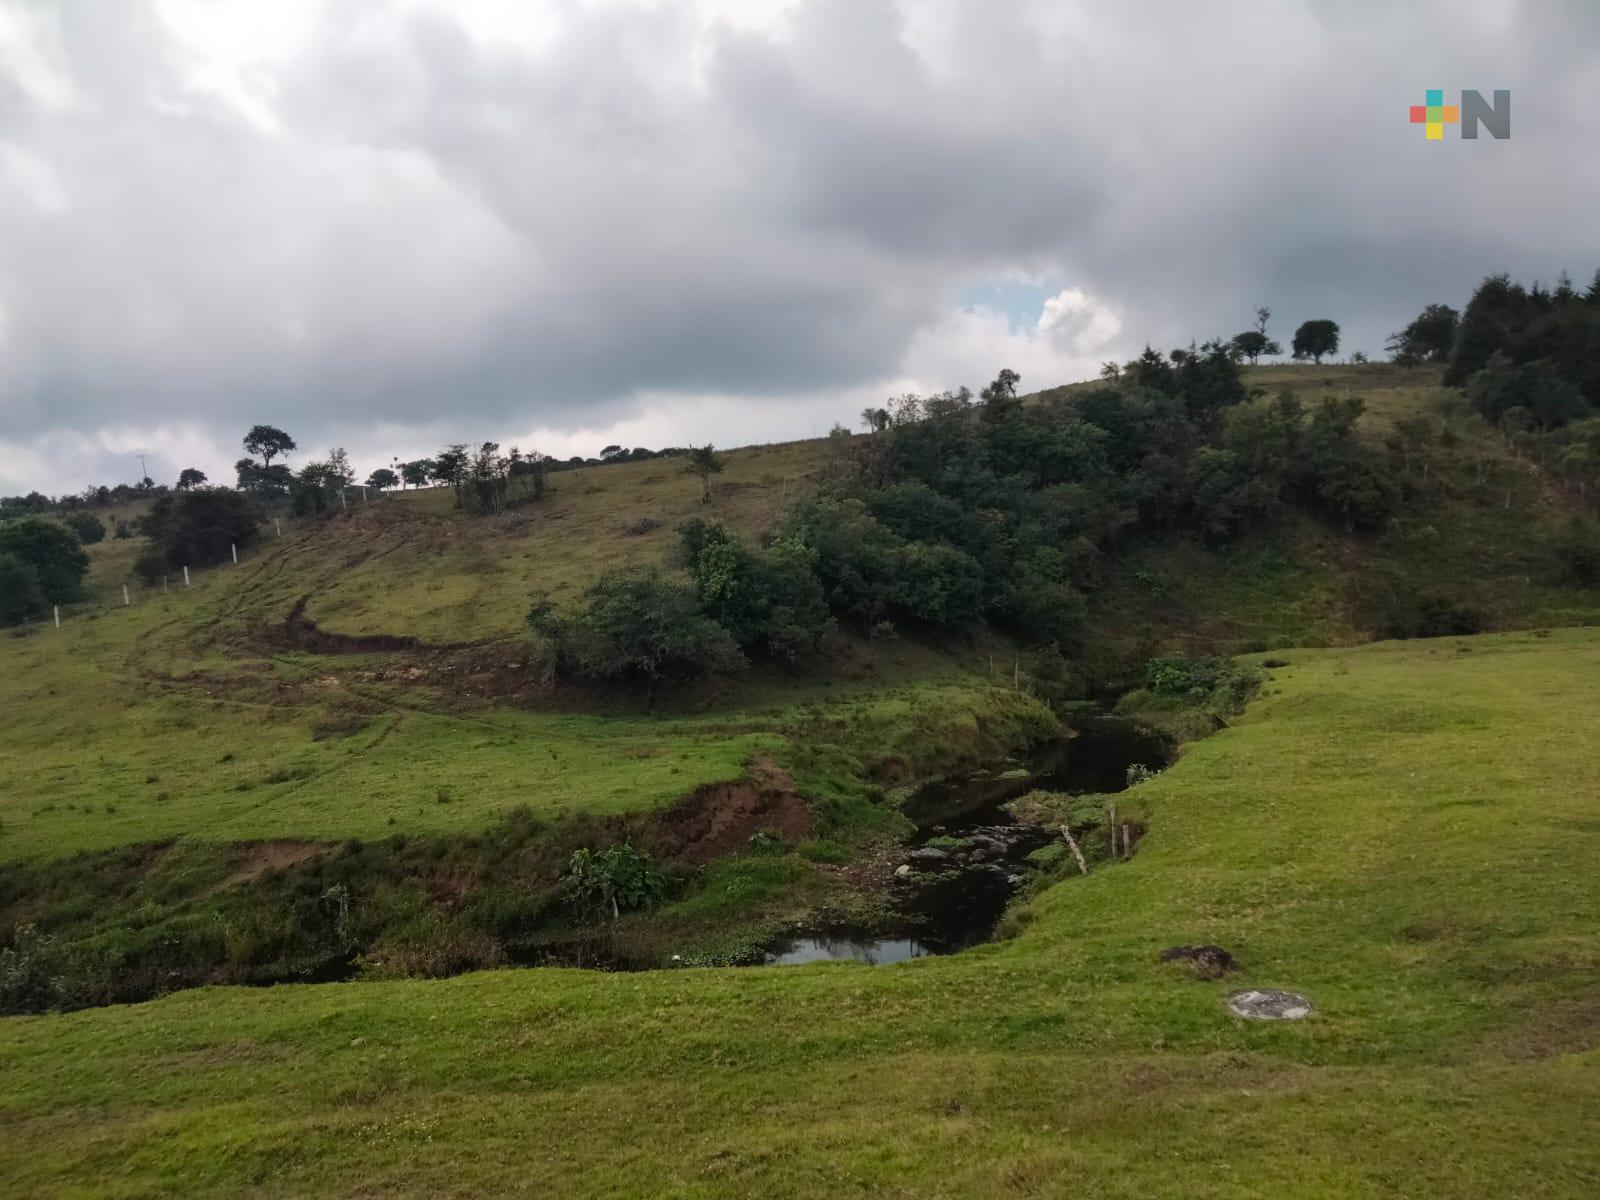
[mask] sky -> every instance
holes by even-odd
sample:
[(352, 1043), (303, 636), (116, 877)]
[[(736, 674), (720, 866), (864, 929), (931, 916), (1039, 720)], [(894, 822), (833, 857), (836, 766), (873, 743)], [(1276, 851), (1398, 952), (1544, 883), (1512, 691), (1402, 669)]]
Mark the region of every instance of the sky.
[[(291, 465), (343, 445), (360, 473), (460, 442), (496, 441), (563, 457), (621, 445), (743, 444), (818, 435), (892, 395), (981, 385), (1009, 366), (1030, 390), (1094, 375), (1103, 361), (1238, 332), (1267, 304), (1280, 342), (1308, 317), (1340, 321), (1346, 349), (1381, 355), (1385, 338), (1431, 301), (1461, 305), (1486, 273), (1552, 281), (1564, 267), (1583, 286), (1600, 262), (1600, 4), (1572, 2), (1279, 0), (1116, 4), (1048, 0), (0, 0), (0, 494), (138, 480), (140, 453), (158, 483), (193, 465), (228, 483), (247, 427), (270, 422), (299, 441)], [(1426, 141), (1407, 113), (1429, 87), (1512, 91), (1512, 138)]]

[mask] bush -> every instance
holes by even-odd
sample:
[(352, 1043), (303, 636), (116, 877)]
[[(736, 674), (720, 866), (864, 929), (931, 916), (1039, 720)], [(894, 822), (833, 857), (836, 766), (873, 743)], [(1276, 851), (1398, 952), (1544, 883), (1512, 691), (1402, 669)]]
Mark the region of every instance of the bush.
[(680, 526), (681, 553), (694, 578), (699, 599), (705, 613), (727, 630), (742, 649), (791, 661), (814, 649), (831, 623), (827, 606), (807, 549), (791, 541), (779, 543), (767, 551), (756, 551), (743, 544), (719, 523), (693, 519)]
[(729, 631), (705, 614), (692, 587), (667, 580), (657, 568), (632, 568), (610, 570), (586, 591), (586, 609), (572, 620), (560, 618), (545, 598), (537, 598), (528, 618), (529, 626), (549, 644), (558, 667), (599, 679), (686, 677), (741, 668), (746, 663)]
[(1481, 632), (1484, 626), (1482, 614), (1476, 609), (1440, 595), (1427, 595), (1420, 600), (1413, 636), (1423, 638), (1472, 635)]
[(902, 548), (897, 561), (898, 595), (894, 606), (917, 620), (945, 627), (956, 627), (976, 622), (982, 614), (984, 593), (982, 568), (970, 554), (941, 543), (914, 542)]
[(614, 919), (623, 911), (644, 908), (657, 902), (665, 895), (665, 877), (652, 866), (648, 856), (626, 843), (601, 850), (579, 849), (572, 853), (563, 881), (568, 896), (581, 911), (598, 914), (609, 912)]
[(164, 495), (157, 499), (144, 519), (144, 528), (152, 546), (135, 562), (135, 571), (148, 582), (154, 582), (169, 570), (189, 566), (207, 566), (230, 560), (232, 546), (244, 547), (256, 538), (259, 515), (251, 499), (233, 489), (211, 488)]
[(1145, 689), (1155, 696), (1178, 698), (1226, 712), (1237, 712), (1259, 688), (1260, 675), (1252, 669), (1241, 666), (1230, 659), (1219, 657), (1179, 657), (1151, 659), (1146, 666)]
[(105, 539), (107, 531), (105, 524), (92, 513), (80, 511), (67, 515), (64, 519), (64, 523), (77, 537), (81, 545), (89, 545), (99, 543)]
[[(31, 516), (0, 525), (0, 556), (11, 556), (31, 569), (35, 586), (44, 603), (57, 604), (80, 598), (83, 578), (88, 568), (88, 560), (76, 536), (60, 523)], [(22, 573), (13, 571), (13, 587), (23, 588)]]
[(60, 992), (54, 960), (54, 945), (49, 937), (38, 934), (31, 925), (23, 925), (16, 930), (11, 948), (0, 949), (0, 1013), (11, 1014), (45, 1011), (59, 1003)]
[(1562, 581), (1585, 587), (1600, 586), (1600, 523), (1589, 517), (1573, 516), (1562, 529), (1556, 540), (1554, 548), (1561, 570)]
[(0, 625), (16, 624), (43, 613), (46, 608), (45, 598), (40, 588), (37, 573), (31, 565), (12, 553), (0, 554)]

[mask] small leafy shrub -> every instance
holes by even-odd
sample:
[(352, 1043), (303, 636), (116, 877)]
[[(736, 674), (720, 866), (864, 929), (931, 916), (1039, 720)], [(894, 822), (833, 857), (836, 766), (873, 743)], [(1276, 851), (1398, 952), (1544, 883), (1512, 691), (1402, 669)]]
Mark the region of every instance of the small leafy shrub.
[(581, 848), (572, 852), (563, 880), (565, 891), (576, 908), (587, 913), (600, 914), (608, 911), (615, 920), (622, 911), (646, 908), (660, 901), (665, 894), (665, 877), (651, 865), (650, 857), (625, 843), (600, 850)]
[(1259, 685), (1259, 676), (1252, 670), (1240, 666), (1230, 659), (1219, 657), (1171, 657), (1153, 659), (1146, 665), (1145, 688), (1156, 696), (1176, 697), (1198, 702), (1207, 701), (1230, 703), (1236, 712)]

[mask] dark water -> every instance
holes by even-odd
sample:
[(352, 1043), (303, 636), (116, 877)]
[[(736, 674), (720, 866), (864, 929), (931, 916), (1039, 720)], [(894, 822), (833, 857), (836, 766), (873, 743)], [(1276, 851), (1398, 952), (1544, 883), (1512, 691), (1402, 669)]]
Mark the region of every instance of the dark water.
[(895, 876), (891, 900), (897, 916), (889, 928), (868, 932), (843, 928), (786, 940), (770, 949), (765, 962), (777, 965), (844, 959), (881, 965), (929, 955), (949, 954), (988, 941), (1027, 872), (1027, 856), (1055, 839), (1053, 832), (1019, 824), (1001, 806), (1035, 789), (1075, 794), (1116, 792), (1125, 789), (1128, 767), (1136, 763), (1158, 768), (1171, 760), (1171, 745), (1162, 737), (1120, 718), (1100, 716), (1078, 721), (1075, 736), (1038, 747), (1024, 759), (926, 785), (905, 802), (903, 811), (919, 828), (904, 857), (909, 870)]

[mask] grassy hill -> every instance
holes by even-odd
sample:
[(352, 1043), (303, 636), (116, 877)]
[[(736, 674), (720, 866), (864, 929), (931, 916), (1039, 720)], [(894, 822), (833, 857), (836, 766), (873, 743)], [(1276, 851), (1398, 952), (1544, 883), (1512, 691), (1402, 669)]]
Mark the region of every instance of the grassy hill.
[[(446, 489), (385, 495), (317, 520), (284, 517), (232, 564), (148, 588), (132, 575), (138, 539), (90, 546), (89, 598), (49, 624), (0, 636), (0, 987), (37, 987), (76, 1014), (0, 1018), (0, 1176), (14, 1194), (324, 1194), (993, 1195), (1479, 1194), (1508, 1178), (1533, 1195), (1590, 1195), (1600, 1176), (1585, 1130), (1600, 1113), (1594, 1044), (1595, 752), (1589, 737), (1600, 637), (1573, 627), (1600, 620), (1596, 595), (1564, 584), (1557, 544), (1571, 499), (1512, 451), (1431, 372), (1367, 366), (1251, 370), (1256, 387), (1362, 397), (1362, 435), (1380, 447), (1421, 418), (1427, 446), (1396, 451), (1408, 504), (1379, 534), (1354, 534), (1298, 510), (1221, 548), (1179, 529), (1148, 528), (1105, 549), (1090, 588), (1079, 685), (1114, 696), (1158, 653), (1227, 654), (1284, 660), (1245, 714), (1122, 801), (1147, 829), (1132, 863), (1040, 876), (996, 945), (891, 967), (701, 968), (613, 975), (563, 970), (461, 972), (500, 962), (530, 929), (544, 947), (578, 935), (559, 899), (572, 850), (628, 842), (655, 856), (670, 884), (666, 902), (606, 926), (619, 961), (736, 962), (819, 912), (867, 921), (902, 837), (901, 785), (996, 760), (1076, 720), (1000, 632), (831, 634), (811, 659), (671, 689), (550, 684), (530, 668), (524, 618), (535, 590), (571, 606), (608, 566), (670, 563), (679, 521), (711, 515), (753, 542), (842, 467), (853, 438), (732, 450), (708, 504), (671, 459), (556, 472), (547, 500), (489, 519), (460, 513)], [(1220, 996), (1241, 986), (1293, 986), (1314, 998), (1318, 1015), (1295, 1026), (1252, 1026), (1225, 1015)], [(1201, 983), (1156, 959), (1164, 946), (1222, 944), (1243, 964), (1228, 980)], [(1503, 635), (1365, 644), (1421, 629), (1436, 612)], [(351, 976), (362, 982), (258, 990), (195, 985)]]
[[(553, 474), (548, 500), (489, 519), (457, 512), (447, 489), (391, 494), (320, 519), (282, 519), (234, 565), (194, 572), (193, 586), (144, 587), (130, 572), (140, 542), (112, 539), (92, 547), (91, 601), (68, 611), (62, 628), (27, 628), (0, 639), (0, 689), (10, 781), (0, 801), (0, 863), (18, 863), (0, 897), (6, 929), (30, 919), (71, 931), (137, 910), (139, 929), (204, 928), (216, 903), (254, 885), (261, 842), (332, 846), (351, 839), (433, 838), (443, 859), (521, 813), (544, 823), (550, 846), (650, 832), (633, 821), (689, 801), (703, 788), (738, 781), (793, 795), (809, 816), (782, 879), (748, 884), (755, 901), (792, 893), (801, 909), (838, 883), (834, 862), (895, 834), (885, 786), (984, 760), (1037, 736), (1055, 720), (1017, 679), (1018, 648), (993, 632), (877, 640), (836, 634), (814, 660), (658, 694), (543, 684), (526, 669), (525, 611), (536, 588), (570, 604), (608, 565), (668, 562), (681, 519), (711, 514), (753, 540), (840, 466), (849, 438), (733, 450), (708, 506), (675, 460), (609, 465)], [(1561, 585), (1550, 542), (1568, 513), (1565, 501), (1430, 373), (1369, 366), (1251, 370), (1252, 385), (1362, 396), (1366, 435), (1379, 444), (1404, 417), (1425, 417), (1439, 432), (1431, 451), (1405, 468), (1428, 484), (1383, 534), (1356, 536), (1300, 513), (1221, 550), (1182, 532), (1148, 532), (1113, 548), (1091, 595), (1082, 669), (1095, 688), (1133, 682), (1147, 657), (1170, 651), (1235, 653), (1288, 645), (1349, 645), (1373, 639), (1433, 596), (1465, 608), (1486, 628), (1512, 629), (1595, 620), (1595, 595)], [(116, 870), (93, 858), (77, 870), (99, 886), (63, 887), (50, 863), (73, 854), (107, 855), (179, 839), (186, 849), (154, 883), (141, 874), (142, 850)], [(480, 846), (457, 874), (498, 879)], [(727, 882), (714, 874), (688, 889), (691, 906)], [(437, 868), (430, 895), (456, 895)]]
[[(960, 955), (879, 968), (846, 965), (607, 974), (558, 970), (485, 972), (443, 981), (190, 991), (147, 1004), (3, 1021), (0, 1058), (0, 1176), (14, 1195), (483, 1194), (716, 1196), (758, 1195), (1443, 1196), (1591, 1196), (1600, 1186), (1592, 1129), (1600, 1114), (1596, 1011), (1600, 750), (1590, 732), (1600, 695), (1600, 632), (1579, 630), (1290, 651), (1246, 714), (1133, 794), (1149, 825), (1135, 859), (1047, 889), (1014, 918), (1015, 938)], [(1293, 987), (1318, 1006), (1305, 1022), (1255, 1025), (1228, 1016), (1220, 1001), (1235, 987)], [(1207, 983), (1157, 959), (1164, 946), (1219, 943), (1241, 962), (1237, 975)]]

